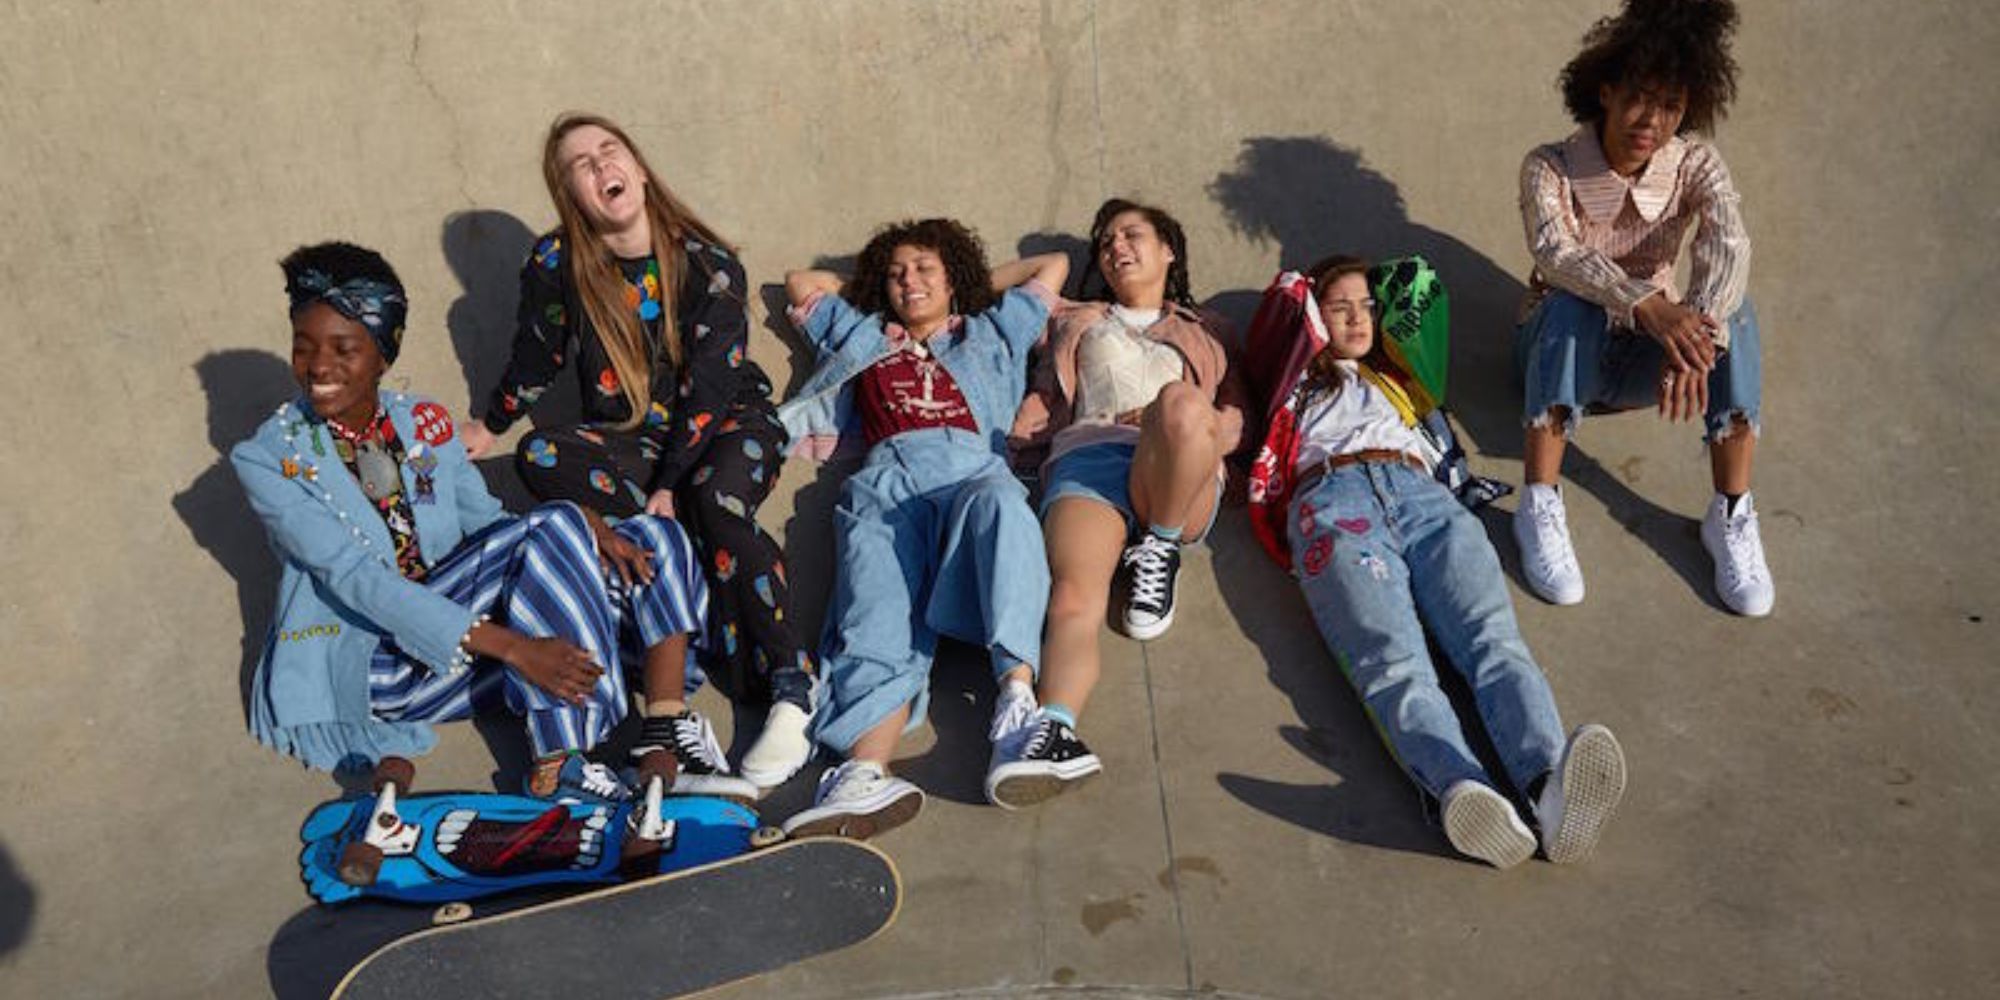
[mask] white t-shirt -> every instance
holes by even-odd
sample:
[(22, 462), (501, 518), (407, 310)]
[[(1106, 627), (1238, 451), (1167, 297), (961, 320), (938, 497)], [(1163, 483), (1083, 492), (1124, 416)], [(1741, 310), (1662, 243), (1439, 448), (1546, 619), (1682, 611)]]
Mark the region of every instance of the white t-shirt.
[(1360, 377), (1356, 361), (1341, 361), (1336, 364), (1341, 379), (1338, 391), (1322, 391), (1300, 416), (1300, 443), (1296, 467), (1303, 469), (1339, 455), (1371, 449), (1384, 449), (1406, 452), (1429, 460), (1425, 441), (1416, 430), (1405, 425), (1396, 407), (1373, 383)]

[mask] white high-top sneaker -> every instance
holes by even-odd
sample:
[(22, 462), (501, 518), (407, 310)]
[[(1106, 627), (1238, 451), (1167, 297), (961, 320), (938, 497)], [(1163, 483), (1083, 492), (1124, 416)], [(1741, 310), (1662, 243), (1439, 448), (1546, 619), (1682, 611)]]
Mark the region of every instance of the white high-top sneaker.
[(1765, 559), (1752, 496), (1745, 492), (1735, 504), (1733, 509), (1725, 496), (1718, 494), (1712, 500), (1701, 528), (1701, 539), (1715, 564), (1715, 584), (1721, 601), (1737, 614), (1753, 617), (1768, 616), (1774, 604), (1775, 590)]
[(1544, 599), (1556, 605), (1572, 605), (1582, 602), (1585, 592), (1584, 580), (1574, 552), (1566, 522), (1566, 512), (1559, 488), (1551, 484), (1526, 484), (1513, 519), (1513, 532), (1521, 554), (1523, 574), (1531, 590)]

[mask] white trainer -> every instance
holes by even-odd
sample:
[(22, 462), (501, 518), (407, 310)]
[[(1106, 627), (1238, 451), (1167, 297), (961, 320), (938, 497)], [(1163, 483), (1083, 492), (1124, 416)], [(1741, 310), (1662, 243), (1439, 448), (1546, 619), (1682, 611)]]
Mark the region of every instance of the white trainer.
[(1573, 732), (1555, 771), (1548, 778), (1534, 807), (1541, 827), (1543, 853), (1551, 863), (1572, 863), (1586, 860), (1593, 851), (1603, 829), (1621, 799), (1626, 785), (1626, 768), (1622, 748), (1608, 727), (1588, 723)]
[(1560, 490), (1556, 485), (1536, 483), (1524, 485), (1513, 521), (1513, 531), (1521, 556), (1523, 574), (1531, 590), (1545, 600), (1557, 605), (1574, 605), (1584, 600), (1585, 586), (1566, 523), (1566, 513)]
[(1448, 840), (1459, 852), (1504, 870), (1527, 860), (1536, 850), (1536, 841), (1511, 803), (1491, 787), (1475, 780), (1460, 780), (1447, 789), (1442, 799), (1442, 820)]
[(760, 735), (742, 759), (741, 775), (760, 789), (766, 790), (784, 784), (811, 758), (813, 747), (808, 731), (811, 716), (792, 702), (780, 700), (771, 707)]
[(1715, 585), (1722, 602), (1738, 615), (1760, 618), (1769, 614), (1774, 604), (1775, 590), (1765, 559), (1753, 498), (1745, 492), (1732, 509), (1726, 497), (1718, 493), (1712, 500), (1701, 528), (1701, 540), (1714, 561)]
[(839, 836), (865, 840), (915, 818), (925, 798), (921, 790), (910, 782), (887, 774), (880, 765), (870, 761), (850, 760), (828, 770), (821, 776), (812, 807), (794, 815), (782, 825), (788, 837)]

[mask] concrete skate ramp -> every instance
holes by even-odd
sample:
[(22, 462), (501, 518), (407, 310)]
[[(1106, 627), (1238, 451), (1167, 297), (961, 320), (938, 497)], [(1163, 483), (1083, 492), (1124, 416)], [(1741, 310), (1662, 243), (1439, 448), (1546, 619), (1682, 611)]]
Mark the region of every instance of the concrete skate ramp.
[[(279, 256), (300, 243), (342, 237), (380, 248), (408, 279), (414, 312), (393, 379), (461, 411), (494, 380), (511, 334), (516, 268), (533, 234), (554, 224), (538, 173), (539, 136), (558, 110), (592, 108), (622, 120), (677, 190), (741, 246), (764, 310), (784, 269), (852, 254), (881, 221), (944, 212), (975, 225), (995, 255), (1076, 244), (1100, 198), (1127, 193), (1164, 203), (1187, 223), (1196, 295), (1241, 318), (1275, 270), (1335, 249), (1431, 255), (1455, 297), (1454, 398), (1480, 471), (1518, 483), (1521, 434), (1505, 352), (1527, 262), (1514, 201), (1521, 154), (1569, 131), (1552, 80), (1604, 0), (1545, 2), (1063, 2), (183, 3), (48, 1), (0, 6), (0, 317), (13, 351), (0, 376), (12, 423), (0, 437), (0, 735), (0, 996), (307, 996), (322, 973), (271, 960), (272, 939), (309, 904), (296, 876), (297, 824), (338, 786), (260, 749), (243, 732), (247, 664), (267, 625), (276, 566), (222, 455), (290, 392)], [(1108, 772), (1081, 792), (1019, 815), (978, 804), (990, 686), (976, 657), (957, 650), (939, 666), (932, 724), (906, 742), (904, 770), (933, 793), (923, 817), (882, 841), (903, 867), (909, 899), (898, 926), (874, 943), (739, 987), (732, 996), (1248, 995), (1261, 996), (1969, 996), (1996, 989), (2000, 880), (1989, 860), (1996, 825), (1996, 423), (2000, 8), (1988, 3), (1747, 2), (1739, 46), (1744, 93), (1718, 135), (1745, 199), (1768, 373), (1756, 489), (1779, 593), (1775, 616), (1751, 623), (1718, 611), (1694, 526), (1709, 492), (1697, 431), (1641, 413), (1589, 422), (1569, 461), (1570, 515), (1591, 588), (1585, 605), (1555, 610), (1521, 591), (1504, 511), (1485, 518), (1568, 723), (1599, 719), (1617, 729), (1631, 758), (1632, 791), (1592, 864), (1495, 872), (1454, 858), (1366, 722), (1287, 581), (1255, 548), (1239, 508), (1190, 556), (1176, 629), (1148, 647), (1106, 635), (1104, 677), (1083, 727)], [(794, 550), (800, 620), (817, 625), (829, 568), (822, 522), (834, 476), (795, 462), (763, 518)], [(520, 739), (497, 722), (446, 730), (420, 786), (488, 788), (519, 773)], [(754, 355), (783, 383), (808, 360), (766, 320)], [(801, 778), (770, 806), (777, 819), (810, 795)]]

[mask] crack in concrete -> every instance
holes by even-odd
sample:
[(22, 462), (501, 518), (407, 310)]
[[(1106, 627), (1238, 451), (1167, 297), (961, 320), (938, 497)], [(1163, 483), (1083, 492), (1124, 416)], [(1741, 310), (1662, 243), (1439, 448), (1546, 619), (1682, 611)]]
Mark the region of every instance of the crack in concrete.
[[(1140, 648), (1143, 680), (1145, 688), (1151, 751), (1154, 765), (1167, 862), (1170, 871), (1176, 856), (1159, 736), (1160, 728), (1158, 721), (1149, 652), (1143, 644)], [(1194, 990), (1194, 977), (1179, 880), (1175, 878), (1168, 887), (1173, 906), (1179, 945), (1183, 958), (1184, 984), (1186, 989)]]
[(1087, 12), (1092, 79), (1094, 127), (1096, 143), (1098, 202), (1107, 199), (1106, 184), (1107, 143), (1105, 134), (1101, 82), (1101, 51), (1097, 34), (1097, 0), (1088, 0)]
[(456, 109), (422, 65), (423, 30), (421, 4), (415, 0), (409, 0), (402, 5), (407, 13), (411, 31), (411, 41), (405, 60), (421, 87), (437, 104), (449, 122), (449, 145), (448, 156), (456, 181), (456, 188), (465, 206), (474, 208), (475, 204), (469, 190), (469, 171), (464, 160), (463, 127)]

